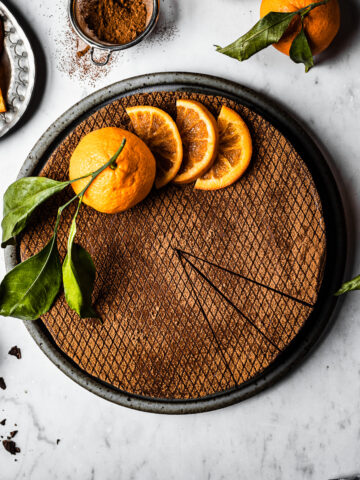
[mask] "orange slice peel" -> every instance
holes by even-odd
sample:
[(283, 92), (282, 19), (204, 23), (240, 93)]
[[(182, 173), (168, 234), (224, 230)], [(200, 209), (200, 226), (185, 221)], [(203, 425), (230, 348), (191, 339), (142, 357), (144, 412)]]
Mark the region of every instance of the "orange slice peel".
[(130, 107), (126, 110), (131, 120), (134, 131), (144, 142), (152, 152), (156, 160), (157, 169), (156, 174), (155, 185), (158, 189), (164, 186), (175, 178), (181, 166), (183, 158), (183, 148), (181, 138), (176, 124), (169, 114), (159, 108), (145, 105), (141, 106)]
[(216, 159), (218, 148), (218, 131), (216, 121), (212, 114), (208, 111), (206, 107), (195, 101), (182, 99), (177, 101), (177, 118), (176, 122), (182, 139), (184, 151), (183, 161), (179, 172), (175, 178), (173, 183), (180, 184), (184, 184), (193, 182), (207, 171)]
[(219, 131), (219, 151), (216, 160), (209, 170), (195, 182), (195, 189), (204, 190), (217, 190), (231, 185), (237, 181), (244, 173), (250, 164), (252, 153), (252, 139), (248, 128), (244, 121), (238, 113), (223, 105), (217, 123)]

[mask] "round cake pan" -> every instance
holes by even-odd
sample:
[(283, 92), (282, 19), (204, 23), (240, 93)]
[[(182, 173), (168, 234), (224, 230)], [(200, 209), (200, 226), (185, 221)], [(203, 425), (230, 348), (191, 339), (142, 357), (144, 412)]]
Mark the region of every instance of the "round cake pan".
[[(26, 327), (38, 345), (51, 360), (68, 376), (91, 392), (117, 404), (144, 411), (159, 413), (177, 414), (202, 412), (221, 408), (238, 402), (256, 394), (272, 385), (300, 363), (323, 336), (334, 318), (334, 314), (339, 301), (333, 294), (344, 279), (347, 255), (347, 240), (345, 216), (340, 195), (335, 180), (327, 163), (315, 143), (299, 124), (277, 106), (252, 91), (237, 84), (219, 78), (196, 74), (184, 73), (160, 73), (133, 78), (120, 82), (96, 92), (75, 105), (58, 119), (39, 140), (27, 158), (19, 174), (19, 178), (37, 174), (53, 151), (76, 125), (93, 112), (114, 100), (134, 94), (158, 91), (181, 91), (201, 93), (226, 97), (254, 110), (267, 120), (292, 142), (309, 169), (321, 199), (326, 227), (327, 257), (322, 285), (313, 311), (303, 327), (287, 349), (281, 353), (274, 362), (259, 375), (238, 387), (213, 395), (193, 400), (164, 400), (129, 394), (111, 386), (87, 374), (63, 353), (55, 344), (41, 320), (34, 322), (25, 322)], [(7, 269), (11, 269), (20, 261), (16, 247), (8, 247), (5, 252)]]

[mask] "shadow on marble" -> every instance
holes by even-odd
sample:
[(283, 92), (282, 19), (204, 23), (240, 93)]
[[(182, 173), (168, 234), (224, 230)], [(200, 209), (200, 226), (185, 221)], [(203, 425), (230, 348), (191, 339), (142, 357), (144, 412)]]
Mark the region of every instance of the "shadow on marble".
[(34, 52), (36, 68), (36, 76), (34, 89), (32, 97), (28, 107), (25, 113), (17, 124), (6, 136), (10, 136), (17, 131), (26, 123), (31, 120), (31, 119), (38, 109), (44, 95), (47, 73), (46, 57), (44, 48), (39, 40), (33, 27), (27, 19), (19, 9), (15, 3), (15, 0), (7, 1), (7, 5), (18, 21), (26, 34)]
[(356, 40), (360, 35), (360, 4), (355, 0), (348, 0), (345, 3), (340, 1), (341, 17), (341, 24), (340, 29), (334, 41), (328, 49), (317, 57), (316, 64), (319, 65), (332, 59), (341, 54), (345, 55), (350, 48), (352, 47)]
[[(177, 24), (178, 26), (180, 13), (179, 10), (179, 5), (178, 0), (171, 0), (171, 2), (166, 1), (162, 0), (160, 3), (160, 12), (159, 21), (152, 35), (149, 39), (147, 43), (152, 46), (156, 44), (162, 43), (166, 43), (172, 40), (176, 35), (178, 31)], [(145, 46), (146, 49), (146, 43)]]

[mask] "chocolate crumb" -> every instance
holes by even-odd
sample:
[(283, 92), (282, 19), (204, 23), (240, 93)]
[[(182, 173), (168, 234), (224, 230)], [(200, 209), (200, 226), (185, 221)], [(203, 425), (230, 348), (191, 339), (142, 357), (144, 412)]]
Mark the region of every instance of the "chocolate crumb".
[(6, 384), (3, 377), (0, 377), (0, 388), (4, 390), (7, 388), (6, 385)]
[(0, 425), (5, 426), (6, 423), (6, 419), (3, 419), (0, 423)]
[(59, 439), (57, 439), (56, 442), (57, 446), (59, 444), (61, 440)]
[(20, 359), (22, 358), (21, 353), (21, 349), (16, 346), (13, 346), (8, 353), (10, 355), (14, 356), (18, 359)]
[(83, 48), (78, 50), (76, 54), (78, 58), (80, 58), (84, 56), (90, 49), (90, 47), (91, 46), (87, 45)]
[(16, 436), (18, 432), (18, 430), (16, 430), (11, 432), (10, 431), (9, 437), (8, 435), (7, 439), (10, 440)]
[(2, 443), (4, 447), (10, 454), (15, 455), (21, 451), (19, 447), (17, 447), (15, 442), (13, 441), (5, 440), (4, 439)]

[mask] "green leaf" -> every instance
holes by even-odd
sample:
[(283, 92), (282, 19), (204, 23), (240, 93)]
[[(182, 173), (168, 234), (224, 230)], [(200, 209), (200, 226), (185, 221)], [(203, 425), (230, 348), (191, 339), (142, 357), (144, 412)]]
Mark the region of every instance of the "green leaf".
[(76, 219), (81, 202), (80, 201), (70, 229), (68, 241), (68, 251), (63, 264), (62, 270), (65, 295), (67, 302), (72, 309), (76, 311), (81, 318), (99, 318), (92, 307), (92, 295), (95, 279), (95, 266), (89, 253), (84, 248), (79, 245), (74, 243), (74, 239), (76, 234)]
[(9, 244), (14, 242), (14, 237), (24, 229), (31, 215), (38, 206), (53, 195), (63, 190), (71, 182), (60, 182), (43, 177), (26, 177), (14, 182), (6, 191), (4, 197), (4, 217), (2, 221), (2, 229), (3, 233), (1, 246), (4, 247)]
[(240, 61), (243, 61), (249, 58), (256, 53), (274, 43), (277, 43), (285, 33), (291, 22), (298, 12), (288, 12), (284, 13), (276, 12), (270, 12), (258, 22), (255, 25), (250, 31), (231, 44), (223, 48), (219, 47), (218, 46), (217, 51)]
[(290, 58), (296, 63), (303, 63), (305, 66), (305, 72), (307, 73), (314, 65), (313, 57), (309, 43), (305, 33), (303, 27), (302, 27), (301, 31), (294, 39), (290, 49)]
[(0, 315), (16, 317), (25, 320), (35, 320), (48, 311), (53, 303), (61, 285), (61, 266), (56, 241), (56, 229), (53, 237), (44, 249), (33, 257), (18, 265), (5, 276), (0, 286)]
[(341, 295), (350, 291), (359, 290), (360, 290), (360, 275), (358, 275), (358, 276), (351, 280), (343, 284), (339, 290), (335, 293), (335, 296), (337, 296)]

